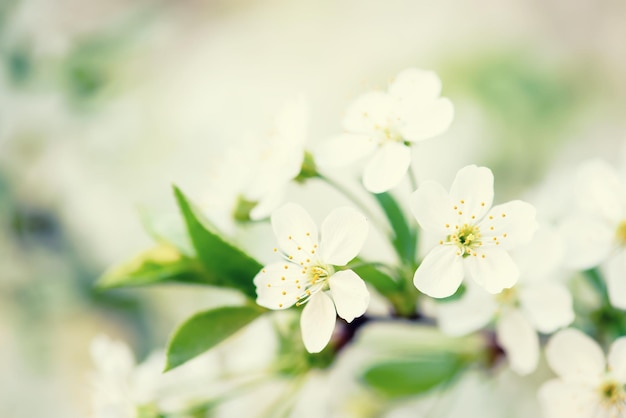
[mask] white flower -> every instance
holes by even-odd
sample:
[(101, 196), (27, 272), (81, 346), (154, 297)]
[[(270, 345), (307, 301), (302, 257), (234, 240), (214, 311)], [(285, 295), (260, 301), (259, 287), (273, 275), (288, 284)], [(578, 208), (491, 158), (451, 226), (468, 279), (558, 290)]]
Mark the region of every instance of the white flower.
[(498, 342), (505, 352), (512, 370), (521, 375), (529, 374), (536, 369), (540, 350), (537, 332), (551, 333), (562, 327), (569, 325), (574, 319), (572, 296), (563, 284), (553, 280), (553, 273), (562, 258), (562, 244), (557, 233), (545, 228), (539, 230), (529, 245), (512, 255), (520, 268), (521, 274), (519, 282), (513, 287), (497, 295), (489, 294), (479, 287), (468, 282), (467, 291), (460, 300), (439, 304), (437, 309), (439, 325), (444, 333), (451, 335), (462, 335), (482, 328), (495, 317), (496, 321), (496, 334)]
[(294, 179), (300, 173), (304, 157), (304, 146), (307, 138), (308, 120), (308, 110), (304, 99), (300, 99), (285, 103), (276, 117), (272, 130), (267, 137), (263, 147), (256, 156), (258, 166), (253, 172), (244, 191), (245, 198), (258, 203), (250, 213), (251, 219), (256, 220), (265, 218), (282, 203), (284, 190), (288, 183)]
[(552, 337), (546, 348), (546, 356), (549, 365), (558, 377), (543, 384), (539, 391), (539, 399), (547, 418), (626, 418), (626, 337), (619, 338), (611, 346), (608, 355), (608, 363), (600, 346), (588, 336), (575, 329), (567, 329), (559, 332)]
[(366, 189), (374, 193), (384, 192), (398, 185), (406, 173), (411, 163), (411, 144), (440, 134), (447, 130), (453, 118), (453, 106), (448, 99), (440, 97), (441, 83), (436, 73), (411, 68), (400, 73), (389, 87), (387, 92), (371, 92), (358, 97), (349, 108), (343, 122), (345, 133), (331, 139), (320, 147), (315, 157), (321, 165), (334, 166), (344, 166), (371, 155), (363, 175), (363, 182)]
[(307, 350), (313, 353), (321, 351), (328, 343), (334, 329), (337, 314), (348, 322), (364, 313), (369, 303), (369, 293), (362, 279), (351, 270), (343, 270), (335, 272), (334, 266), (343, 266), (356, 256), (364, 244), (368, 231), (368, 223), (364, 216), (352, 208), (344, 207), (336, 209), (327, 216), (321, 227), (321, 237), (319, 241), (317, 227), (307, 212), (299, 205), (289, 203), (274, 211), (271, 218), (272, 226), (285, 260), (265, 266), (254, 279), (257, 291), (257, 304), (272, 309), (286, 309), (294, 305), (306, 304), (301, 317), (301, 327), (303, 340)]
[(251, 220), (265, 219), (283, 202), (286, 187), (300, 172), (305, 154), (304, 149), (307, 137), (308, 121), (308, 108), (303, 98), (285, 103), (277, 114), (271, 130), (265, 135), (246, 135), (241, 142), (226, 150), (211, 167), (212, 171), (208, 184), (204, 188), (206, 198), (203, 199), (203, 205), (209, 218), (225, 231), (232, 229), (233, 206), (237, 205), (242, 197), (251, 204), (252, 208), (247, 208)]
[(130, 418), (135, 416), (138, 403), (138, 394), (140, 390), (134, 382), (136, 365), (134, 357), (129, 347), (124, 342), (114, 341), (103, 334), (94, 339), (90, 347), (91, 355), (96, 369), (92, 376), (92, 383), (93, 387), (92, 400), (94, 409), (93, 416), (97, 418)]
[(488, 168), (472, 165), (462, 168), (457, 174), (448, 194), (440, 184), (433, 181), (425, 181), (411, 196), (411, 208), (421, 227), (440, 236), (439, 244), (428, 253), (414, 275), (414, 283), (418, 290), (432, 297), (441, 298), (452, 295), (459, 287), (466, 273), (475, 281), (490, 293), (497, 293), (514, 285), (519, 277), (519, 271), (507, 251), (531, 240), (536, 228), (534, 206), (521, 201), (513, 201), (491, 208), (493, 197), (493, 174)]
[(605, 270), (608, 294), (612, 305), (621, 309), (626, 309), (626, 230), (626, 185), (620, 178), (615, 169), (602, 160), (592, 160), (582, 165), (578, 171), (576, 184), (578, 203), (581, 211), (567, 218), (561, 225), (561, 231), (568, 247), (567, 252), (568, 256), (565, 261), (569, 267), (584, 269), (596, 266), (602, 263)]

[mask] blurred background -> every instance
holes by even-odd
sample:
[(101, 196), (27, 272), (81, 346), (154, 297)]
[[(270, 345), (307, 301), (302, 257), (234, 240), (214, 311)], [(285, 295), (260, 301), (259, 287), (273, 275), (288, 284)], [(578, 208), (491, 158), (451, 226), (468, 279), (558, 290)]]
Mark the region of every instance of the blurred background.
[(89, 415), (89, 343), (102, 332), (128, 342), (139, 359), (164, 345), (173, 326), (194, 311), (216, 303), (213, 295), (197, 288), (173, 287), (97, 292), (92, 285), (105, 269), (148, 247), (151, 241), (141, 222), (149, 214), (169, 214), (175, 209), (170, 186), (177, 183), (200, 202), (216, 202), (216, 168), (226, 151), (238, 148), (247, 132), (265, 132), (283, 102), (301, 95), (307, 98), (311, 112), (308, 144), (312, 145), (341, 130), (341, 117), (348, 103), (360, 93), (384, 86), (399, 71), (411, 66), (435, 70), (443, 80), (443, 93), (455, 103), (456, 116), (452, 128), (442, 137), (424, 142), (416, 156), (418, 176), (450, 183), (457, 169), (468, 163), (486, 164), (494, 170), (499, 200), (516, 197), (592, 154), (620, 163), (626, 123), (626, 3), (615, 0), (451, 1), (377, 0), (183, 0), (0, 0), (0, 371), (0, 417), (84, 417)]

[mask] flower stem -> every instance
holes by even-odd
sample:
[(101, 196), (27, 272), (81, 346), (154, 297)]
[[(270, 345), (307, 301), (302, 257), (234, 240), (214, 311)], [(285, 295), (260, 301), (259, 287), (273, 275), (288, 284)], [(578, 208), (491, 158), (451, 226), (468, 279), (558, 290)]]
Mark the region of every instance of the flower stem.
[(408, 172), (410, 184), (411, 184), (412, 192), (418, 189), (418, 179), (412, 164), (409, 166), (409, 170)]

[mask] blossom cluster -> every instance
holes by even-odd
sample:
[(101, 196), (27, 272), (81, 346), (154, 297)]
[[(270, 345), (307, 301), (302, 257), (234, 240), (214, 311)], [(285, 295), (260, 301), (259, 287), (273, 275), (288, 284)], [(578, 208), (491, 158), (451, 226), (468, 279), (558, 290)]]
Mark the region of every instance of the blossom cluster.
[[(459, 169), (449, 189), (433, 179), (418, 182), (413, 175), (414, 155), (420, 142), (445, 133), (455, 115), (451, 101), (441, 95), (441, 81), (434, 72), (408, 68), (400, 73), (385, 90), (365, 93), (350, 104), (343, 121), (343, 131), (323, 142), (310, 153), (305, 151), (308, 114), (302, 100), (290, 103), (279, 115), (261, 162), (250, 167), (233, 209), (239, 221), (270, 222), (275, 239), (274, 257), (248, 279), (254, 283), (257, 304), (269, 311), (301, 311), (298, 328), (306, 352), (338, 354), (359, 329), (371, 321), (392, 321), (396, 318), (433, 325), (443, 334), (455, 338), (476, 335), (483, 339), (482, 352), (474, 361), (488, 368), (504, 365), (521, 377), (536, 372), (544, 355), (556, 378), (546, 380), (536, 395), (546, 417), (626, 417), (626, 330), (618, 323), (626, 308), (626, 185), (612, 167), (598, 159), (583, 164), (572, 178), (576, 187), (567, 212), (549, 222), (539, 206), (517, 199), (499, 204), (494, 195), (494, 173), (486, 166), (468, 165)], [(333, 208), (319, 226), (303, 205), (285, 199), (287, 184), (320, 181), (344, 194), (351, 204)], [(363, 190), (355, 194), (330, 177), (336, 167), (356, 165)], [(365, 256), (364, 248), (382, 235), (396, 252), (396, 262)], [(578, 311), (571, 289), (582, 280), (600, 300)], [(402, 198), (398, 190), (409, 185), (410, 197)], [(385, 305), (382, 310), (369, 305), (374, 299)], [(605, 316), (583, 317), (594, 309)], [(372, 210), (372, 201), (380, 203), (380, 211)], [(602, 350), (608, 349), (608, 361)]]

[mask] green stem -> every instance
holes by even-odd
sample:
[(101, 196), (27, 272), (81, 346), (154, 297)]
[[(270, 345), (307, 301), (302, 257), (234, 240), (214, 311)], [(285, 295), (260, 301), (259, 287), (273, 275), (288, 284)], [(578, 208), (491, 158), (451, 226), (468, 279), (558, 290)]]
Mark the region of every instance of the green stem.
[(604, 279), (597, 268), (594, 268), (583, 271), (583, 274), (589, 281), (598, 292), (602, 300), (603, 305), (610, 305), (608, 294)]
[(409, 167), (409, 169), (408, 173), (411, 186), (413, 191), (417, 190), (418, 186), (418, 182), (416, 173), (415, 172), (412, 163)]

